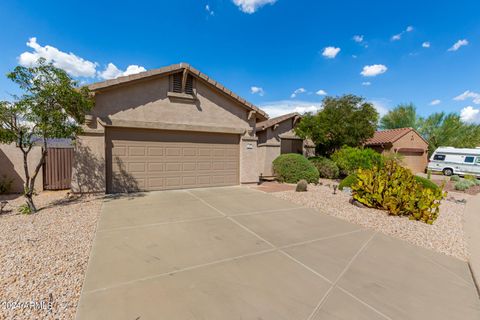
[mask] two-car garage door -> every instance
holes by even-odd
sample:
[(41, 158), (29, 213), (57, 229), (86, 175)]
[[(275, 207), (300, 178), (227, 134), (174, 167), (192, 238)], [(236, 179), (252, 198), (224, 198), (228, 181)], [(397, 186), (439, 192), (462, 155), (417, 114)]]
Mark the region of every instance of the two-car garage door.
[(114, 128), (107, 128), (107, 192), (125, 192), (176, 189), (217, 186), (235, 185), (239, 183), (239, 135), (195, 132)]

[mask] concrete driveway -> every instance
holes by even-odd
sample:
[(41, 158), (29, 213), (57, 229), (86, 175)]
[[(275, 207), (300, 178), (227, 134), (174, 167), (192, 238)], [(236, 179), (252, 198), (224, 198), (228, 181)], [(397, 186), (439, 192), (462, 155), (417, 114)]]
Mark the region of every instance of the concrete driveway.
[(168, 320), (199, 319), (272, 319), (276, 320), (319, 319), (480, 319), (480, 303), (467, 264), (461, 261), (423, 249), (320, 213), (276, 198), (260, 191), (242, 187), (229, 187), (175, 191), (153, 192), (129, 197), (107, 200), (104, 205), (92, 251), (76, 319), (164, 319)]

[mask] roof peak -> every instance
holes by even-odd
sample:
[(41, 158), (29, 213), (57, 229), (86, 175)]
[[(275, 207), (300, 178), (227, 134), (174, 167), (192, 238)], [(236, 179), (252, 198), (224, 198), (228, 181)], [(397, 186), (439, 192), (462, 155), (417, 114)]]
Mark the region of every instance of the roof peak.
[(135, 74), (120, 77), (91, 84), (88, 86), (91, 91), (98, 91), (119, 85), (121, 85), (145, 79), (167, 75), (173, 73), (186, 69), (191, 74), (197, 78), (202, 80), (224, 93), (226, 95), (237, 101), (248, 109), (256, 112), (264, 119), (269, 119), (268, 114), (259, 108), (238, 95), (207, 75), (201, 72), (185, 62), (180, 62), (180, 63), (154, 69), (152, 69)]

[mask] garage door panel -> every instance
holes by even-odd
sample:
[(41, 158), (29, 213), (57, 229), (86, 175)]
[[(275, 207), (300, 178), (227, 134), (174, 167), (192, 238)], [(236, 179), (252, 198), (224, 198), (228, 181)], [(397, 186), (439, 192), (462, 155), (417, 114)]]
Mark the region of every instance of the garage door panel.
[(128, 164), (128, 171), (134, 173), (134, 172), (143, 173), (146, 171), (145, 164), (144, 162), (137, 163), (135, 162), (131, 162), (129, 163)]
[(196, 163), (183, 163), (183, 171), (196, 171)]
[(167, 147), (166, 150), (166, 156), (181, 156), (182, 154), (182, 148), (178, 147)]
[(212, 165), (211, 161), (207, 162), (197, 162), (197, 168), (199, 171), (210, 170), (212, 169)]
[(113, 192), (123, 192), (130, 191), (176, 189), (213, 186), (234, 185), (238, 184), (239, 178), (239, 135), (184, 132), (171, 132), (155, 130), (107, 128), (107, 135), (110, 161), (107, 165), (110, 173), (108, 191)]
[(158, 162), (153, 162), (155, 163), (149, 162), (148, 165), (148, 171), (149, 173), (162, 172), (164, 171), (164, 163)]
[(162, 147), (148, 147), (148, 150), (147, 155), (150, 156), (163, 156), (164, 154), (164, 148)]

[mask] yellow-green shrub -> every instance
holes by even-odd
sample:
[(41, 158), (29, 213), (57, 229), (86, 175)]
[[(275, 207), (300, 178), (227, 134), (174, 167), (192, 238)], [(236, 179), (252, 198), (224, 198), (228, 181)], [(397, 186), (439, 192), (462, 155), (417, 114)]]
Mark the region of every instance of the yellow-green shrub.
[(391, 215), (406, 216), (413, 220), (419, 220), (429, 224), (433, 223), (438, 215), (440, 202), (446, 195), (442, 188), (434, 189), (425, 187), (419, 183), (411, 171), (401, 166), (396, 161), (390, 160), (385, 162), (384, 166), (371, 169), (358, 169), (356, 176), (358, 181), (351, 186), (353, 198), (357, 201), (369, 207), (387, 210)]

